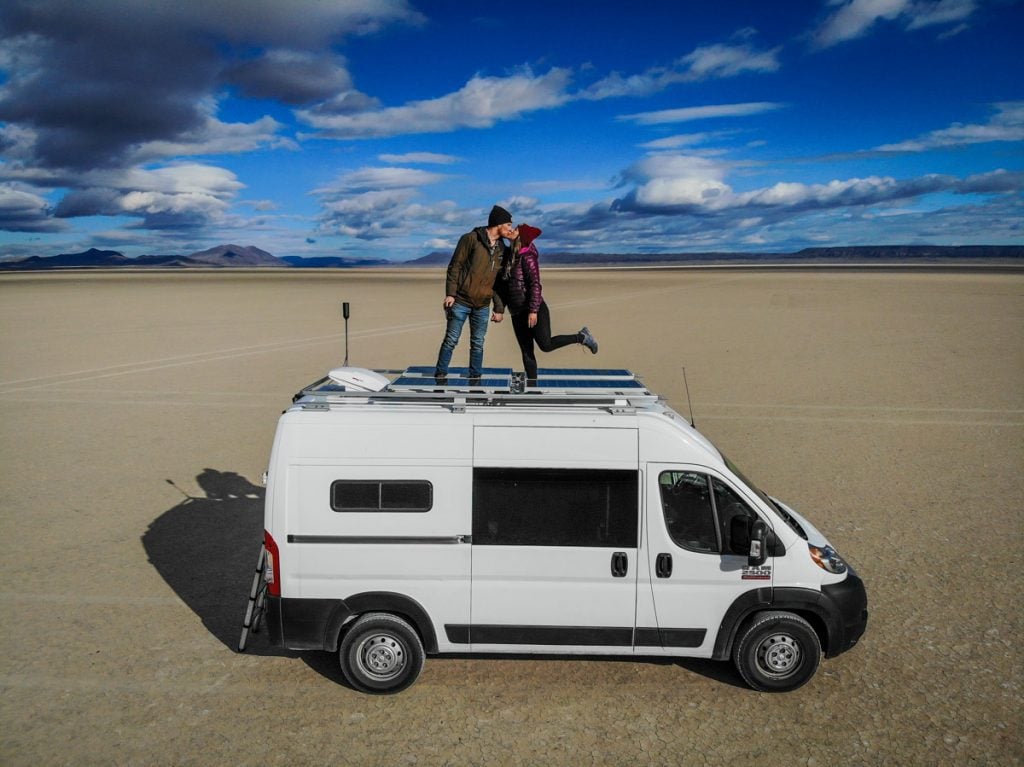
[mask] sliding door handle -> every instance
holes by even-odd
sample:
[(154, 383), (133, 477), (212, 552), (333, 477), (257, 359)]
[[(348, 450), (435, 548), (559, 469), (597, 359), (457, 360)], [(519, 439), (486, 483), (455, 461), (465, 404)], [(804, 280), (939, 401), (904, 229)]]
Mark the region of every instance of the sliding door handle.
[(628, 571), (628, 555), (624, 552), (616, 552), (612, 554), (611, 565), (611, 572), (614, 577), (625, 577)]
[(673, 564), (671, 554), (667, 553), (660, 553), (656, 559), (656, 576), (659, 578), (667, 578), (671, 577)]

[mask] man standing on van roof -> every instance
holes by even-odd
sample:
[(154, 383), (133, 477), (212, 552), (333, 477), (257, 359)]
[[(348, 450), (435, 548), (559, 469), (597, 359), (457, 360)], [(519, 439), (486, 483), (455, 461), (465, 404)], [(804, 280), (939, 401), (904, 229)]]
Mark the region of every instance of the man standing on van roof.
[[(453, 353), (467, 318), (470, 324), (469, 378), (478, 378), (482, 375), (484, 342), (489, 316), (493, 322), (501, 322), (505, 308), (493, 289), (495, 279), (501, 267), (506, 248), (503, 237), (511, 239), (514, 235), (511, 213), (496, 204), (490, 212), (487, 226), (477, 228), (463, 235), (458, 242), (447, 270), (446, 293), (443, 304), (447, 315), (446, 333), (440, 348), (435, 371), (436, 378), (445, 380)], [(493, 313), (489, 312), (493, 295), (495, 305)]]

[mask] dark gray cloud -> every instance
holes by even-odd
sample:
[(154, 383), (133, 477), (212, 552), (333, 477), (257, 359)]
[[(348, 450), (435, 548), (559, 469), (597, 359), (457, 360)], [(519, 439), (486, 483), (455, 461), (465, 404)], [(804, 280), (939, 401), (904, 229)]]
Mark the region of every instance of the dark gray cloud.
[(187, 175), (198, 184), (166, 190), (168, 176), (181, 181), (180, 167), (161, 177), (143, 164), (196, 155), (246, 151), (263, 146), (294, 146), (294, 142), (277, 135), (282, 126), (268, 116), (248, 124), (225, 124), (216, 118), (216, 94), (226, 84), (236, 85), (244, 94), (295, 105), (348, 99), (352, 107), (374, 106), (374, 101), (353, 90), (342, 59), (329, 53), (329, 47), (349, 35), (373, 31), (389, 22), (422, 20), (405, 0), (351, 0), (343, 3), (314, 0), (218, 0), (214, 2), (144, 2), (140, 0), (4, 0), (0, 10), (0, 178), (45, 189), (69, 190), (54, 211), (9, 194), (7, 202), (20, 210), (0, 217), (0, 227), (10, 230), (51, 231), (64, 225), (44, 222), (47, 216), (129, 215), (157, 228), (197, 226), (221, 216), (240, 184), (224, 186), (222, 175), (192, 165)]
[(294, 106), (305, 105), (326, 100), (340, 93), (344, 94), (352, 90), (352, 80), (340, 57), (319, 56), (308, 52), (281, 50), (271, 50), (256, 58), (230, 65), (225, 69), (224, 77), (227, 82), (237, 86), (242, 94), (247, 97), (276, 100)]
[(356, 90), (350, 90), (335, 95), (308, 108), (304, 112), (310, 115), (319, 116), (357, 115), (361, 113), (380, 109), (381, 105), (378, 100)]
[(998, 194), (1024, 191), (1024, 171), (1008, 171), (1000, 169), (995, 171), (971, 176), (957, 183), (954, 190), (963, 194), (975, 193), (980, 194)]
[(48, 203), (41, 197), (29, 191), (5, 185), (0, 187), (0, 230), (20, 232), (31, 232), (48, 233), (62, 231), (65, 227), (64, 223), (56, 221), (51, 217)]
[[(33, 162), (47, 168), (122, 167), (138, 147), (149, 142), (174, 142), (201, 131), (209, 121), (209, 101), (225, 75), (248, 93), (294, 104), (324, 99), (350, 89), (348, 74), (338, 59), (313, 57), (347, 34), (370, 31), (389, 21), (419, 19), (403, 0), (361, 0), (345, 3), (222, 0), (208, 3), (152, 3), (133, 0), (94, 0), (78, 3), (55, 0), (10, 0), (0, 5), (0, 65), (7, 79), (0, 88), (0, 120), (34, 132)], [(249, 58), (234, 66), (235, 51), (244, 51)]]
[[(176, 142), (201, 132), (209, 122), (209, 101), (223, 80), (236, 84), (246, 94), (299, 105), (350, 93), (352, 83), (340, 59), (323, 55), (328, 45), (348, 34), (370, 31), (389, 21), (420, 19), (403, 0), (360, 0), (344, 3), (222, 0), (208, 3), (154, 3), (131, 0), (94, 0), (78, 3), (61, 0), (10, 0), (0, 5), (0, 67), (7, 79), (0, 88), (0, 121), (34, 132), (31, 162), (46, 168), (123, 167), (140, 146), (152, 142)], [(247, 59), (232, 64), (236, 50), (245, 52)]]
[(121, 196), (116, 190), (107, 188), (88, 188), (72, 190), (63, 197), (56, 207), (54, 214), (57, 218), (69, 218), (98, 215), (117, 215), (123, 212), (119, 204)]
[(8, 79), (0, 90), (0, 120), (35, 131), (33, 164), (50, 168), (118, 167), (133, 146), (149, 141), (172, 138), (201, 125), (205, 117), (199, 98), (213, 87), (218, 69), (215, 49), (198, 39), (172, 33), (162, 34), (149, 21), (132, 24), (133, 14), (91, 14), (84, 11), (91, 4), (21, 3), (6, 3), (0, 13), (0, 30)]

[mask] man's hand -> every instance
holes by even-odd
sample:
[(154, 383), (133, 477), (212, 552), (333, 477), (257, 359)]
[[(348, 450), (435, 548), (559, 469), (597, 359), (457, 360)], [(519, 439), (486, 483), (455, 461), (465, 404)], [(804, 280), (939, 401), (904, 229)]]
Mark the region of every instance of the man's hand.
[(528, 327), (532, 328), (536, 326), (538, 318), (537, 313), (531, 312), (528, 316)]
[(455, 297), (449, 295), (444, 298), (443, 305), (445, 309), (449, 309), (454, 305), (455, 301)]
[(500, 323), (503, 319), (504, 316), (503, 313), (492, 312), (491, 321), (495, 323)]

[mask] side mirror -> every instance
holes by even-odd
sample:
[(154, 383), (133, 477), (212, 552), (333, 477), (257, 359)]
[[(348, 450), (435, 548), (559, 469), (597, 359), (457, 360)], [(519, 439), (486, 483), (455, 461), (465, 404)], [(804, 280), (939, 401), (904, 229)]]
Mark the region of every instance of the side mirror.
[(731, 553), (743, 556), (748, 556), (750, 551), (751, 537), (752, 528), (754, 520), (750, 517), (745, 515), (737, 515), (730, 518), (729, 541), (729, 548)]
[(767, 544), (770, 533), (768, 526), (761, 519), (753, 522), (751, 529), (748, 553), (748, 566), (753, 567), (763, 565), (767, 558), (768, 548)]

